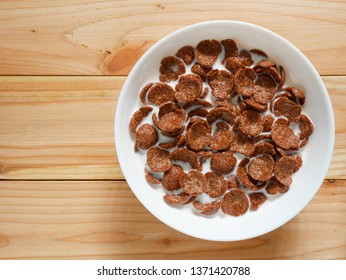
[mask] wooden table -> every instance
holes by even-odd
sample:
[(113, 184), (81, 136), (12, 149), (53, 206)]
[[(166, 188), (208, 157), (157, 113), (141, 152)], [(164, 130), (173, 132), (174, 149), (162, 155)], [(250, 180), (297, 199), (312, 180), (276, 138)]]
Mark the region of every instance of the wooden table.
[[(253, 0), (236, 2), (204, 1), (200, 3), (192, 1), (110, 1), (88, 0), (50, 1), (11, 1), (0, 2), (0, 245), (0, 258), (9, 259), (249, 259), (346, 259), (345, 203), (346, 193), (346, 143), (346, 3), (342, 1), (257, 1)], [(311, 203), (291, 221), (271, 233), (245, 241), (224, 243), (203, 241), (185, 235), (170, 228), (158, 220), (141, 205), (125, 182), (117, 161), (113, 137), (113, 118), (118, 95), (129, 71), (141, 55), (160, 38), (181, 27), (197, 22), (214, 19), (230, 19), (251, 22), (270, 29), (291, 41), (312, 61), (323, 78), (333, 103), (336, 123), (336, 139), (333, 159), (325, 181)]]

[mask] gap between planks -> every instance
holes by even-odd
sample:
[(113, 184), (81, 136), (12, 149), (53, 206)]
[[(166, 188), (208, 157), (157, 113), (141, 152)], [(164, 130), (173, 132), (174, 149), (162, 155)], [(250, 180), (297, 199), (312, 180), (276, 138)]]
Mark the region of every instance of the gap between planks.
[[(126, 179), (119, 178), (119, 179), (75, 179), (20, 179), (4, 178), (0, 178), (0, 182), (4, 181), (19, 182), (80, 182), (78, 181), (84, 182), (82, 181), (89, 182), (126, 182)], [(338, 179), (325, 179), (328, 180), (340, 180)]]
[[(82, 181), (89, 182), (126, 182), (126, 179), (0, 179), (0, 183), (2, 181), (21, 182), (80, 182), (78, 181), (84, 182)], [(333, 183), (337, 181), (345, 181), (346, 183), (346, 179), (342, 179), (334, 178), (336, 179), (330, 178), (325, 178), (324, 181), (328, 181), (329, 183)]]
[[(103, 78), (101, 77), (108, 78), (114, 77), (119, 78), (125, 78), (129, 76), (127, 75), (25, 75), (6, 75), (2, 74), (0, 77), (22, 77), (20, 78), (27, 77), (53, 77), (51, 78), (58, 77), (65, 77), (84, 78)], [(330, 74), (321, 74), (320, 77), (346, 77), (346, 75)]]

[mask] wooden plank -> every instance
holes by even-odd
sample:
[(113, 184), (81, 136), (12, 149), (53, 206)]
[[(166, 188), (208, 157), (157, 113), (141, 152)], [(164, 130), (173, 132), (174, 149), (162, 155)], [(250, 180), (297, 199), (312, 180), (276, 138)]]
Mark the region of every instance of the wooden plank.
[[(66, 179), (124, 179), (116, 158), (113, 133), (114, 114), (117, 98), (125, 78), (121, 77), (0, 77), (0, 169), (0, 179), (51, 179), (55, 180)], [(346, 179), (346, 172), (344, 166), (346, 155), (346, 118), (345, 114), (346, 94), (346, 77), (323, 77), (324, 81), (327, 87), (333, 102), (336, 124), (336, 140), (333, 160), (326, 178), (341, 179)]]
[(219, 19), (232, 19), (254, 23), (274, 31), (289, 40), (305, 53), (316, 66), (321, 75), (346, 75), (345, 57), (346, 47), (346, 24), (345, 17), (346, 1), (310, 1), (306, 0), (280, 1), (269, 0), (264, 2), (251, 0), (238, 2), (221, 1), (206, 1), (202, 4), (189, 0), (182, 4), (172, 0), (161, 3), (155, 0), (138, 1), (103, 1), (95, 0), (45, 1), (18, 1), (9, 0), (0, 2), (0, 74), (9, 75), (126, 75), (138, 59), (147, 49), (164, 36), (184, 26), (203, 21)]
[(130, 190), (125, 182), (22, 182), (4, 181), (0, 182), (0, 258), (5, 259), (148, 259), (339, 259), (346, 258), (346, 234), (344, 225), (346, 210), (346, 195), (345, 180), (325, 181), (321, 189), (312, 201), (302, 212), (289, 222), (275, 231), (256, 238), (238, 242), (208, 242), (187, 236), (172, 229), (158, 220), (143, 207)]
[(342, 179), (346, 178), (346, 171), (345, 167), (346, 157), (346, 96), (346, 77), (323, 77), (324, 82), (330, 95), (333, 107), (335, 123), (335, 143), (333, 155), (331, 165), (327, 174), (327, 178), (337, 178)]
[(1, 178), (14, 179), (110, 179), (123, 178), (117, 161), (114, 143), (114, 115), (116, 103), (124, 78), (100, 77), (96, 78), (50, 77), (2, 77), (0, 93), (0, 173)]

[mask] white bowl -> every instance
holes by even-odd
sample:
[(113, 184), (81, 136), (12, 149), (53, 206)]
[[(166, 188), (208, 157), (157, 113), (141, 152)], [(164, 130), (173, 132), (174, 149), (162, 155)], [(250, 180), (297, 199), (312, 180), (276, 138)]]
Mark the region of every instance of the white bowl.
[[(310, 201), (316, 193), (324, 180), (331, 159), (334, 142), (334, 122), (332, 106), (326, 89), (317, 71), (308, 59), (293, 45), (285, 39), (269, 30), (252, 24), (235, 21), (211, 21), (196, 24), (180, 29), (163, 38), (148, 50), (139, 60), (130, 73), (123, 87), (117, 104), (115, 120), (115, 138), (118, 158), (123, 173), (131, 189), (144, 206), (154, 215), (163, 222), (173, 228), (188, 235), (203, 239), (219, 241), (233, 241), (251, 238), (267, 233), (279, 227), (287, 222), (300, 212)], [(293, 85), (303, 90), (306, 95), (306, 102), (302, 109), (312, 120), (315, 126), (315, 130), (307, 146), (300, 150), (303, 157), (303, 166), (293, 177), (293, 182), (288, 192), (269, 201), (257, 211), (249, 211), (241, 217), (234, 217), (222, 215), (216, 215), (212, 217), (205, 217), (198, 215), (189, 207), (177, 208), (167, 205), (162, 198), (164, 193), (161, 187), (154, 188), (146, 182), (144, 174), (145, 157), (134, 153), (134, 142), (129, 130), (129, 121), (133, 112), (140, 107), (139, 94), (142, 87), (149, 81), (158, 81), (160, 61), (165, 56), (174, 55), (179, 48), (186, 45), (196, 46), (199, 41), (206, 39), (215, 39), (220, 40), (232, 38), (241, 46), (249, 49), (254, 48), (260, 49), (266, 52), (270, 59), (283, 66)]]

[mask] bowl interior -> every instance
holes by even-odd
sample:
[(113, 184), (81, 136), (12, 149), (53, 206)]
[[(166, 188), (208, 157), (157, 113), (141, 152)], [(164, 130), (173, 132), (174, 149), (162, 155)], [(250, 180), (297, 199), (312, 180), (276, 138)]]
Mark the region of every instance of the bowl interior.
[[(211, 21), (197, 24), (183, 28), (165, 37), (148, 50), (137, 63), (126, 80), (118, 101), (115, 123), (115, 137), (118, 157), (121, 168), (129, 185), (137, 197), (147, 209), (164, 223), (186, 234), (203, 239), (222, 241), (230, 241), (246, 239), (266, 233), (280, 226), (288, 221), (301, 211), (317, 192), (326, 174), (331, 158), (334, 142), (334, 123), (332, 107), (328, 94), (322, 81), (314, 67), (302, 53), (290, 43), (278, 35), (266, 29), (247, 23), (232, 21)], [(288, 192), (283, 195), (277, 195), (257, 211), (253, 212), (249, 211), (241, 217), (236, 217), (217, 215), (213, 217), (203, 217), (198, 215), (189, 207), (177, 208), (169, 206), (161, 199), (164, 193), (160, 187), (154, 188), (147, 183), (144, 176), (145, 155), (136, 155), (133, 148), (134, 142), (129, 130), (129, 121), (133, 112), (140, 107), (139, 92), (146, 83), (158, 81), (160, 60), (165, 56), (174, 55), (179, 48), (185, 45), (196, 46), (199, 41), (206, 39), (215, 39), (220, 40), (230, 38), (235, 40), (239, 46), (250, 49), (254, 48), (261, 49), (267, 53), (270, 59), (284, 67), (288, 78), (288, 85), (296, 86), (304, 91), (306, 95), (306, 102), (302, 107), (302, 112), (310, 117), (315, 126), (315, 130), (307, 145), (299, 151), (303, 158), (303, 167), (293, 175), (293, 182)]]

